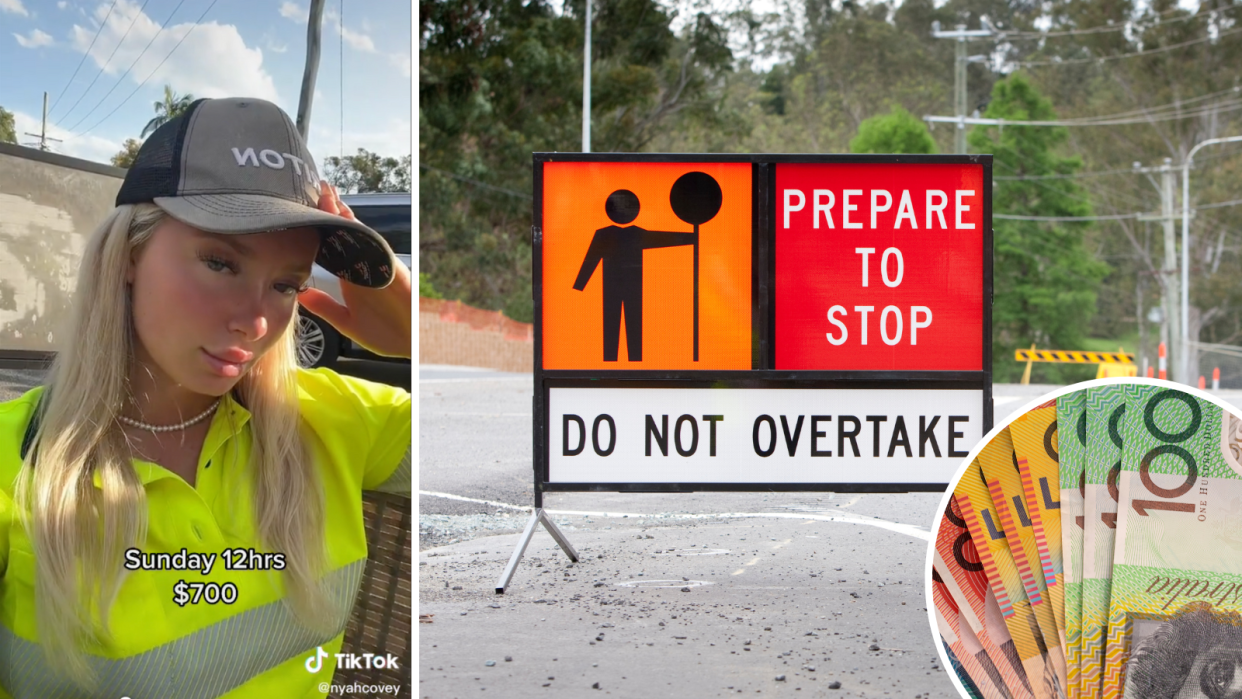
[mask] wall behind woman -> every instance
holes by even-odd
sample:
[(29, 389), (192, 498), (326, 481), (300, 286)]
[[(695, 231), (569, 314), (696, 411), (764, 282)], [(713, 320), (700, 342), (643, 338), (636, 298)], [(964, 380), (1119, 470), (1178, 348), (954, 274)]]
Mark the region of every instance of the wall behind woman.
[(67, 320), (86, 236), (112, 211), (125, 171), (116, 167), (0, 142), (0, 366), (57, 350), (57, 338)]

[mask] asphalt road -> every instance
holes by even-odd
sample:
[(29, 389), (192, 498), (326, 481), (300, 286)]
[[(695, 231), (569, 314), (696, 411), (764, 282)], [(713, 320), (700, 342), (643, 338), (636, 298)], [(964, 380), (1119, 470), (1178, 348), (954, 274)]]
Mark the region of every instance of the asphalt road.
[[(427, 365), (419, 366), (419, 613), (432, 615), (419, 628), (420, 696), (582, 697), (595, 691), (616, 696), (724, 696), (737, 694), (800, 697), (956, 697), (940, 664), (927, 615), (922, 579), (930, 529), (943, 493), (880, 494), (786, 493), (707, 493), (673, 494), (548, 493), (543, 501), (581, 557), (572, 566), (547, 533), (538, 529), (505, 595), (493, 591), (527, 521), (523, 507), (532, 503), (532, 375)], [(995, 385), (996, 421), (1058, 387), (1047, 385)], [(1218, 394), (1233, 405), (1242, 405), (1242, 391)]]
[(581, 697), (596, 691), (614, 696), (711, 696), (769, 694), (794, 697), (955, 697), (940, 665), (930, 631), (921, 580), (929, 527), (942, 494), (723, 493), (663, 494), (571, 493), (545, 495), (544, 501), (582, 557), (573, 565), (543, 530), (536, 534), (505, 596), (493, 591), (526, 520), (517, 506), (532, 503), (531, 375), (419, 366), (420, 491), (420, 515), (419, 613), (434, 615), (419, 628), (420, 696)]

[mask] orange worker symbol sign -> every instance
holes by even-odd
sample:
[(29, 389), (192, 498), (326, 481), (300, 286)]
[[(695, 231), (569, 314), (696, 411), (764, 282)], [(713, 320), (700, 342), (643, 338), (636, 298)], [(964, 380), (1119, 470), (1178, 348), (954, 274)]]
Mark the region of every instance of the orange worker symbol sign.
[(542, 350), (544, 369), (745, 370), (752, 368), (751, 335), (752, 166), (748, 163), (640, 163), (552, 162), (543, 164), (542, 307)]

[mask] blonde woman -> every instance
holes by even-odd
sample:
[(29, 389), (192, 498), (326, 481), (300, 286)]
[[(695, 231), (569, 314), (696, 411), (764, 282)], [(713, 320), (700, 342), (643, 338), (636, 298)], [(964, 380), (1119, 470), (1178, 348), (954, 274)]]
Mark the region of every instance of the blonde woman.
[[(411, 275), (379, 235), (356, 220), (319, 176), (296, 128), (277, 106), (258, 99), (198, 100), (145, 141), (117, 196), (117, 207), (89, 238), (82, 258), (72, 318), (45, 384), (0, 407), (0, 699), (325, 697), (367, 557), (361, 497), (364, 489), (410, 494), (411, 401), (409, 391), (296, 366), (294, 341), (299, 303), (378, 355), (411, 356)], [(306, 285), (315, 262), (341, 277), (344, 306)]]

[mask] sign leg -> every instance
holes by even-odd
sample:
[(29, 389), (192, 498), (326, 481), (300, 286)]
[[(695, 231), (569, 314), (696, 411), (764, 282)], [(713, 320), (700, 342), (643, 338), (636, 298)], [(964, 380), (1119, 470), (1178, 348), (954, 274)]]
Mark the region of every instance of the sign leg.
[(577, 563), (579, 558), (575, 550), (568, 540), (542, 508), (538, 510), (539, 518), (545, 528), (573, 563)]
[(518, 564), (523, 556), (526, 549), (542, 516), (542, 509), (536, 509), (532, 514), (508, 563), (496, 585), (496, 594), (503, 594), (512, 578)]
[(577, 553), (567, 538), (542, 508), (536, 508), (526, 526), (516, 547), (495, 588), (497, 594), (503, 594), (511, 580), (538, 525), (542, 524), (573, 564), (580, 560)]

